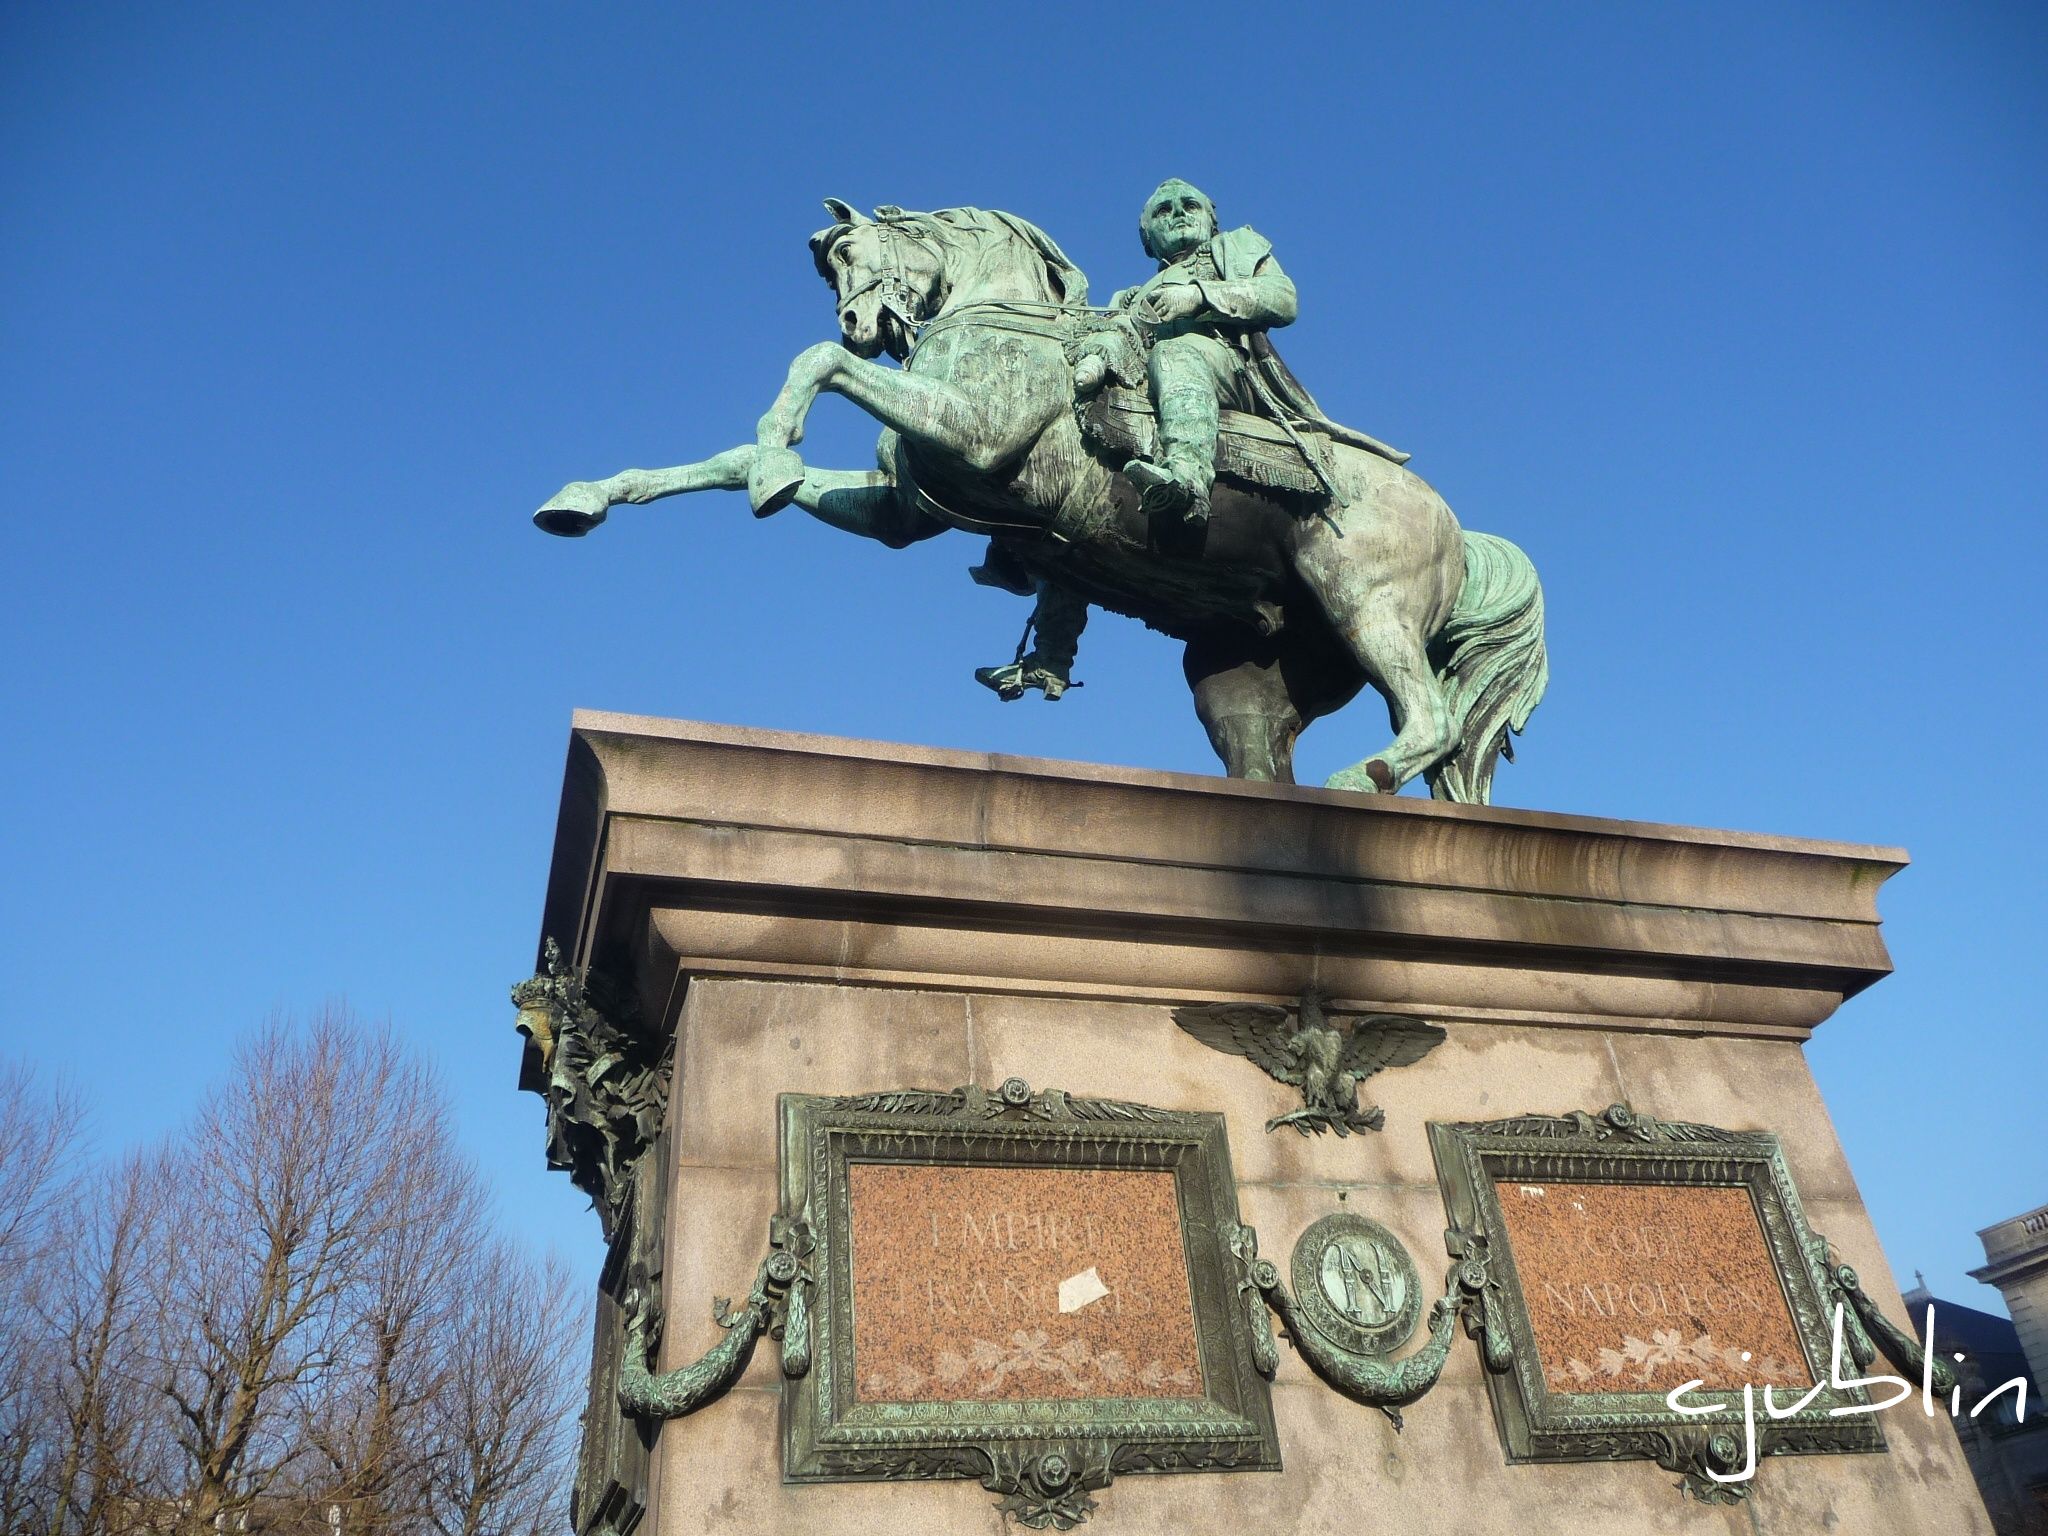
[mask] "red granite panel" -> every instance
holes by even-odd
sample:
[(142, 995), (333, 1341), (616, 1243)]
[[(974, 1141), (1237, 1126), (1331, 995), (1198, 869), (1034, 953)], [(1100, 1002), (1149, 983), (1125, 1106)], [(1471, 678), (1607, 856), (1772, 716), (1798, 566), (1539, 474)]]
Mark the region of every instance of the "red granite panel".
[(1035, 1400), (1143, 1396), (1199, 1397), (1203, 1392), (1174, 1176), (1171, 1172), (1064, 1168), (1004, 1168), (854, 1163), (849, 1168), (857, 1400), (862, 1402)]
[(1500, 1184), (1497, 1189), (1547, 1386), (1553, 1393), (1666, 1392), (1696, 1378), (1708, 1389), (1738, 1387), (1746, 1382), (1803, 1388), (1813, 1381), (1747, 1188), (1577, 1183)]

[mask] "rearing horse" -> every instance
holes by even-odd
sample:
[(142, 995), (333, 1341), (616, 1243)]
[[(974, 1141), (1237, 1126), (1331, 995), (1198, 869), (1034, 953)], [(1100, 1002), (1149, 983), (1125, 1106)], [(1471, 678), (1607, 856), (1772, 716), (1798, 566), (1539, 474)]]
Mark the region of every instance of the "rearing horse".
[[(754, 442), (694, 464), (573, 483), (534, 515), (544, 531), (576, 536), (599, 524), (609, 507), (705, 489), (747, 489), (759, 516), (794, 503), (830, 525), (900, 548), (953, 528), (992, 535), (1008, 566), (1027, 572), (1039, 591), (1124, 612), (1187, 642), (1184, 665), (1200, 719), (1230, 776), (1291, 782), (1294, 740), (1310, 721), (1343, 707), (1368, 681), (1386, 697), (1395, 734), (1389, 745), (1329, 779), (1330, 787), (1391, 794), (1420, 773), (1439, 799), (1486, 803), (1496, 763), (1542, 696), (1548, 678), (1541, 589), (1528, 558), (1505, 539), (1462, 531), (1446, 504), (1423, 479), (1383, 457), (1333, 440), (1323, 450), (1337, 493), (1312, 515), (1283, 495), (1219, 479), (1201, 549), (1159, 549), (1134, 491), (1114, 465), (1122, 456), (1090, 445), (1076, 416), (1069, 342), (1088, 316), (1085, 278), (1042, 231), (1013, 215), (964, 207), (917, 215), (883, 207), (872, 220), (832, 200), (833, 225), (812, 238), (813, 258), (835, 292), (842, 338), (799, 353)], [(845, 396), (884, 424), (876, 471), (808, 470), (793, 451), (813, 402), (826, 390)], [(906, 361), (900, 370), (871, 361), (884, 352)]]

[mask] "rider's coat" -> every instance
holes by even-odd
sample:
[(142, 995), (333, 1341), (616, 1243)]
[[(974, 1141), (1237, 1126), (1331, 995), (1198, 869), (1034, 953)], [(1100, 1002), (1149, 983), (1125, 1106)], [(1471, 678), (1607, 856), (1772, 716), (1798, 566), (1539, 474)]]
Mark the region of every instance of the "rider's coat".
[(1159, 271), (1143, 285), (1119, 291), (1110, 301), (1115, 308), (1128, 308), (1165, 283), (1193, 282), (1203, 294), (1204, 311), (1159, 329), (1157, 335), (1167, 337), (1197, 330), (1219, 334), (1236, 334), (1289, 324), (1296, 317), (1296, 290), (1273, 254), (1272, 244), (1249, 225), (1218, 234), (1178, 259), (1162, 263)]
[[(1144, 284), (1118, 291), (1110, 301), (1113, 308), (1128, 309), (1164, 283), (1193, 282), (1203, 294), (1204, 310), (1154, 330), (1155, 341), (1193, 334), (1212, 337), (1228, 347), (1242, 367), (1256, 370), (1265, 393), (1289, 416), (1347, 442), (1361, 442), (1361, 435), (1330, 421), (1312, 396), (1280, 358), (1266, 334), (1268, 328), (1291, 324), (1299, 312), (1296, 288), (1274, 255), (1272, 243), (1248, 225), (1219, 233), (1179, 259), (1162, 263), (1159, 271)], [(1217, 378), (1219, 404), (1271, 415), (1271, 409), (1245, 379)], [(1384, 451), (1375, 441), (1365, 438), (1360, 444)], [(1226, 361), (1211, 354), (1212, 364)]]

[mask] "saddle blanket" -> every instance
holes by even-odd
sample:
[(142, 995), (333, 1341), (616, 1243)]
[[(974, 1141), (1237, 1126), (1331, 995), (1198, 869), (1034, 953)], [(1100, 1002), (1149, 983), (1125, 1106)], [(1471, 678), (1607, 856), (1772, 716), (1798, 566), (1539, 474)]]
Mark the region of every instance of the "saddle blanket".
[[(1216, 458), (1217, 473), (1259, 487), (1320, 497), (1327, 495), (1321, 481), (1281, 426), (1260, 416), (1226, 409), (1222, 411)], [(1114, 457), (1157, 459), (1156, 413), (1147, 392), (1111, 384), (1100, 391), (1080, 414), (1084, 433)], [(1302, 427), (1303, 437), (1322, 437)]]

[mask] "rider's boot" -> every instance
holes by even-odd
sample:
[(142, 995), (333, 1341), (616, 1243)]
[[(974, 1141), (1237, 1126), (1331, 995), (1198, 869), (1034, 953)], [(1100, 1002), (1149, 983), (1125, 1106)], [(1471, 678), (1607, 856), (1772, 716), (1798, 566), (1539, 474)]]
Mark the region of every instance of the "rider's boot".
[(1044, 665), (1036, 655), (1028, 655), (1018, 661), (1001, 666), (977, 668), (974, 673), (975, 680), (995, 692), (1003, 702), (1014, 702), (1031, 689), (1038, 689), (1049, 703), (1058, 701), (1069, 688), (1075, 686), (1067, 672)]
[(1045, 582), (1038, 588), (1038, 600), (1025, 634), (1033, 647), (1005, 666), (976, 668), (975, 680), (995, 691), (1004, 702), (1015, 701), (1032, 688), (1040, 691), (1048, 702), (1057, 702), (1067, 689), (1080, 685), (1071, 681), (1071, 668), (1077, 651), (1078, 639), (1087, 621), (1087, 602), (1079, 596)]
[(1190, 530), (1202, 529), (1208, 518), (1220, 413), (1216, 397), (1210, 390), (1182, 388), (1163, 394), (1157, 401), (1160, 451), (1158, 464), (1133, 459), (1124, 471), (1140, 491), (1142, 507), (1155, 518), (1176, 518)]

